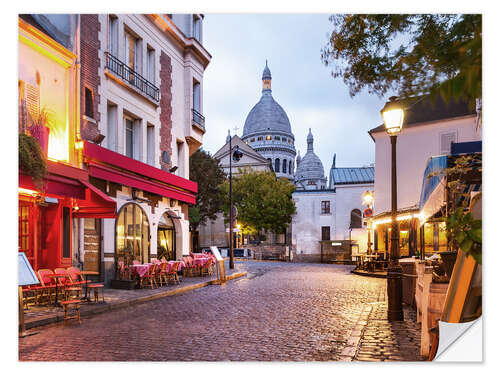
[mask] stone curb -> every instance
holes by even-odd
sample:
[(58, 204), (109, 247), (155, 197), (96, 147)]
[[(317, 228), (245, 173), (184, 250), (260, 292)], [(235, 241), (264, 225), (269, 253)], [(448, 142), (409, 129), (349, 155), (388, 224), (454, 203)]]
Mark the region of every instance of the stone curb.
[[(167, 297), (185, 293), (211, 285), (217, 285), (217, 279), (190, 285), (173, 290), (163, 292), (126, 301), (117, 302), (100, 306), (96, 306), (90, 310), (80, 312), (81, 317), (90, 316), (106, 312), (124, 308)], [(64, 321), (64, 313), (53, 315), (48, 317), (26, 321), (26, 330), (55, 323), (60, 323)], [(248, 272), (239, 272), (226, 276), (227, 281), (246, 276)]]
[(386, 279), (388, 275), (384, 274), (378, 273), (373, 273), (364, 271), (352, 270), (351, 273), (361, 276), (377, 278), (382, 278)]
[(342, 361), (354, 361), (358, 350), (360, 342), (364, 332), (365, 327), (368, 322), (369, 316), (372, 310), (372, 306), (369, 305), (364, 307), (362, 312), (359, 317), (354, 328), (351, 332), (346, 344), (346, 346), (341, 353), (339, 360)]

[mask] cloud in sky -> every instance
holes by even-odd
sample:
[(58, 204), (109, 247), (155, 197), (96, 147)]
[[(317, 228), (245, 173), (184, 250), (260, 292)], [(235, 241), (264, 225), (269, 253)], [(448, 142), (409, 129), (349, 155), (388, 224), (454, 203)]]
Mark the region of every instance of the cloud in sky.
[(329, 14), (205, 14), (203, 44), (213, 56), (204, 76), (204, 110), (207, 131), (204, 137), (204, 148), (213, 154), (224, 144), (228, 129), (239, 128), (237, 132), (241, 137), (246, 116), (261, 97), (261, 75), (267, 59), (273, 78), (272, 83), (273, 97), (288, 114), (296, 141), (296, 149), (304, 155), (306, 148), (306, 137), (310, 127), (315, 138), (315, 152), (323, 162), (326, 174), (330, 168), (333, 154), (337, 152), (337, 166), (361, 166), (374, 162), (374, 144), (366, 131), (381, 124), (379, 112), (386, 100), (364, 93), (350, 99), (347, 86), (339, 79), (332, 79), (329, 68), (323, 65), (320, 59), (320, 49), (326, 45), (332, 26), (328, 19)]

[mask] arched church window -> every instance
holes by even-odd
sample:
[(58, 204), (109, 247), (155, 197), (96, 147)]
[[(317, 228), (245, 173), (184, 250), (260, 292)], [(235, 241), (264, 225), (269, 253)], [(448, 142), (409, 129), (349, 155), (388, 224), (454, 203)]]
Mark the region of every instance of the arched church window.
[(351, 219), (350, 228), (362, 228), (362, 222), (361, 211), (358, 209), (353, 209), (351, 212)]
[(287, 167), (287, 162), (285, 158), (283, 161), (283, 165), (282, 172), (286, 174), (287, 172), (286, 173)]
[(289, 167), (288, 171), (289, 169), (289, 174), (292, 174), (293, 172), (292, 166), (292, 162), (290, 161), (289, 161)]
[(257, 138), (257, 141), (262, 141), (263, 139), (263, 137), (261, 136)]
[(278, 173), (280, 172), (280, 159), (278, 158), (276, 159), (275, 160), (275, 172)]
[(275, 136), (274, 139), (280, 141), (280, 137), (279, 136)]
[(268, 160), (271, 171), (273, 171), (273, 167), (272, 160), (271, 158), (266, 159)]
[(250, 141), (251, 142), (255, 142), (255, 138), (251, 138)]

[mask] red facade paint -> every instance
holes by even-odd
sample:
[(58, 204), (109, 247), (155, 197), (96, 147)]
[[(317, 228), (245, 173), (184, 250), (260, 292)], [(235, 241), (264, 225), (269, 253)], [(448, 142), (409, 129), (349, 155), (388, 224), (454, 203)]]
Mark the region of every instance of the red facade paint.
[(160, 57), (160, 134), (160, 163), (162, 170), (168, 170), (172, 163), (165, 163), (162, 159), (161, 154), (166, 150), (171, 158), (172, 155), (172, 150), (171, 146), (172, 140), (172, 90), (172, 71), (171, 58), (162, 50)]

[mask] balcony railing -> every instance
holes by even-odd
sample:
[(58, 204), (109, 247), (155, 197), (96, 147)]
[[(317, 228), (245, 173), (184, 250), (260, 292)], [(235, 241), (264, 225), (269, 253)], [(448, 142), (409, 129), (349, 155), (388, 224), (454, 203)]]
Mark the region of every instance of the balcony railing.
[(192, 109), (193, 117), (192, 119), (194, 123), (201, 127), (204, 131), (205, 129), (205, 117), (195, 109)]
[(141, 92), (150, 98), (159, 103), (159, 88), (157, 87), (139, 74), (118, 59), (114, 56), (107, 52), (105, 52), (106, 60), (106, 68), (108, 69), (124, 81), (128, 83), (136, 88)]

